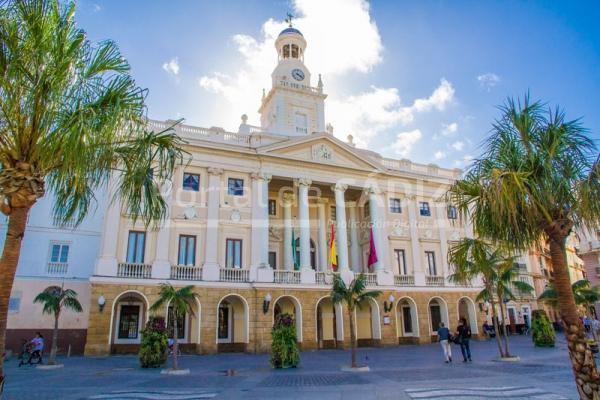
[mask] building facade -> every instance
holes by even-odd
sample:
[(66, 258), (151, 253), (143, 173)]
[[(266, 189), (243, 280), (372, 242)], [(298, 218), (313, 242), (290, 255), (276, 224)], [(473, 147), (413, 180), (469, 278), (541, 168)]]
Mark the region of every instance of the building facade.
[[(356, 148), (350, 135), (346, 142), (333, 137), (331, 125), (325, 125), (325, 88), (319, 75), (316, 86), (304, 62), (305, 38), (292, 26), (281, 32), (275, 44), (280, 59), (272, 74), (272, 88), (261, 98), (261, 127), (250, 126), (245, 115), (237, 133), (178, 124), (176, 130), (186, 141), (191, 160), (176, 170), (172, 182), (163, 183), (170, 216), (157, 229), (148, 229), (140, 222), (134, 223), (126, 214), (126, 205), (114, 201), (106, 211), (100, 251), (91, 285), (90, 308), (86, 354), (103, 354), (134, 351), (140, 342), (140, 331), (150, 314), (149, 307), (156, 301), (161, 282), (169, 282), (177, 286), (192, 285), (199, 296), (193, 312), (177, 324), (184, 327), (179, 337), (187, 350), (205, 353), (228, 351), (269, 351), (271, 343), (271, 329), (276, 313), (287, 312), (295, 314), (298, 338), (303, 350), (349, 346), (349, 318), (342, 305), (333, 305), (329, 296), (333, 277), (329, 245), (334, 234), (337, 251), (337, 271), (346, 281), (358, 272), (366, 272), (369, 287), (384, 292), (376, 301), (364, 303), (356, 313), (359, 345), (391, 345), (430, 342), (441, 321), (454, 328), (459, 317), (466, 317), (476, 335), (485, 316), (482, 305), (474, 301), (481, 288), (476, 281), (464, 287), (447, 280), (452, 271), (447, 259), (448, 247), (461, 238), (471, 234), (471, 229), (459, 220), (455, 208), (443, 201), (443, 195), (462, 171), (385, 158), (375, 152)], [(367, 266), (372, 241), (377, 261)], [(154, 129), (164, 129), (170, 122), (152, 121)], [(158, 314), (169, 318), (168, 306)]]
[[(22, 245), (20, 258), (10, 298), (6, 337), (6, 348), (16, 352), (20, 350), (22, 339), (31, 339), (38, 330), (49, 340), (54, 326), (54, 316), (42, 313), (42, 305), (33, 303), (34, 298), (48, 286), (60, 286), (75, 290), (84, 312), (76, 313), (67, 310), (62, 313), (59, 322), (59, 351), (80, 354), (84, 352), (89, 315), (90, 293), (89, 277), (93, 274), (95, 262), (100, 244), (101, 229), (104, 218), (104, 193), (100, 190), (96, 195), (98, 207), (91, 211), (78, 227), (62, 226), (55, 221), (52, 215), (53, 197), (50, 193), (35, 204), (30, 213)], [(7, 221), (5, 217), (0, 225), (1, 246), (6, 237)]]
[[(578, 253), (584, 264), (587, 279), (589, 280), (592, 287), (599, 286), (600, 284), (600, 230), (593, 232), (582, 232), (580, 236), (581, 239), (579, 244)], [(596, 316), (600, 316), (600, 304), (596, 304), (594, 311)]]

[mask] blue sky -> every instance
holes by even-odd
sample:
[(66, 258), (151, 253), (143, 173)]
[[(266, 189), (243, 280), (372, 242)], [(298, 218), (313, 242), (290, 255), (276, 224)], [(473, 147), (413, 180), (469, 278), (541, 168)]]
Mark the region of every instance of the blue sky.
[(382, 1), (345, 0), (205, 1), (79, 0), (77, 20), (92, 40), (115, 39), (130, 62), (139, 85), (149, 89), (148, 104), (150, 117), (158, 119), (186, 118), (187, 123), (204, 127), (219, 126), (236, 131), (242, 113), (249, 114), (250, 123), (259, 124), (257, 111), (262, 87), (269, 88), (271, 70), (275, 67), (275, 51), (271, 42), (284, 25), (283, 20), (288, 10), (298, 16), (296, 25), (308, 40), (306, 63), (315, 78), (321, 72), (329, 98), (326, 102), (326, 121), (334, 125), (334, 134), (343, 140), (351, 133), (360, 145), (393, 157), (450, 167), (462, 167), (480, 153), (479, 145), (489, 132), (491, 122), (499, 114), (496, 107), (509, 96), (521, 96), (528, 90), (533, 97), (564, 108), (569, 118), (582, 118), (592, 137), (600, 138), (600, 3), (592, 1), (560, 2), (538, 1)]

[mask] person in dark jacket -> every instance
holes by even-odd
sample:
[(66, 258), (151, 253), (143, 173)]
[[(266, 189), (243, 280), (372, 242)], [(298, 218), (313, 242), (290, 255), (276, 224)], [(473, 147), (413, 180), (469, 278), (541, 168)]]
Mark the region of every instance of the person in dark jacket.
[(460, 318), (457, 329), (456, 334), (457, 340), (461, 348), (461, 352), (463, 356), (463, 362), (472, 362), (470, 347), (471, 329), (467, 323), (465, 318)]
[(449, 329), (445, 326), (443, 322), (441, 322), (439, 327), (437, 331), (439, 341), (442, 347), (444, 355), (445, 361), (447, 363), (452, 362), (452, 358), (450, 342), (450, 333)]

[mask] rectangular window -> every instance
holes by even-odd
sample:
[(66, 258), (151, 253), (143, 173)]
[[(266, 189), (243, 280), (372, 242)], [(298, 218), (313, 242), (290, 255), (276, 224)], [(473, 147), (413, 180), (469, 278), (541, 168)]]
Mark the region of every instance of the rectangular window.
[(307, 115), (302, 113), (295, 113), (295, 118), (296, 132), (301, 133), (306, 133), (308, 132), (307, 127)]
[(336, 207), (334, 206), (330, 206), (330, 210), (331, 220), (334, 221), (336, 220)]
[(69, 245), (67, 244), (53, 243), (51, 246), (50, 262), (55, 263), (68, 263)]
[(419, 202), (420, 211), (420, 215), (423, 216), (429, 216), (431, 215), (430, 211), (429, 204), (428, 202)]
[(119, 339), (137, 339), (138, 337), (139, 323), (140, 305), (122, 305), (121, 308), (119, 321), (118, 336)]
[(235, 196), (243, 196), (244, 194), (244, 183), (243, 179), (232, 178), (228, 178), (228, 195)]
[(366, 202), (363, 207), (363, 214), (364, 218), (369, 218), (370, 216), (370, 203), (368, 202)]
[(448, 219), (452, 219), (453, 220), (457, 219), (457, 212), (456, 207), (452, 206), (448, 206), (447, 209), (447, 215)]
[(277, 267), (276, 263), (277, 257), (277, 253), (273, 251), (270, 251), (268, 255), (269, 260), (269, 264), (272, 269), (276, 269)]
[(242, 240), (238, 239), (226, 239), (226, 268), (241, 268), (242, 248)]
[(186, 235), (179, 235), (179, 241), (178, 264), (181, 265), (188, 265), (192, 266), (195, 265), (196, 241), (196, 236)]
[(437, 272), (435, 258), (435, 253), (432, 251), (427, 251), (425, 252), (428, 264), (428, 271), (430, 276), (437, 276)]
[(145, 243), (145, 232), (137, 231), (130, 231), (128, 239), (126, 263), (144, 263)]
[(268, 207), (269, 215), (272, 216), (276, 216), (277, 214), (277, 205), (276, 200), (272, 199), (269, 199), (268, 202)]
[(392, 213), (401, 213), (401, 200), (397, 198), (392, 198), (391, 197), (389, 205), (391, 214)]
[(404, 249), (395, 249), (394, 251), (397, 263), (398, 269), (398, 273), (401, 275), (406, 275), (408, 274), (407, 269)]
[(184, 190), (193, 191), (199, 191), (200, 185), (200, 175), (196, 174), (188, 173), (184, 173), (183, 176), (183, 188)]

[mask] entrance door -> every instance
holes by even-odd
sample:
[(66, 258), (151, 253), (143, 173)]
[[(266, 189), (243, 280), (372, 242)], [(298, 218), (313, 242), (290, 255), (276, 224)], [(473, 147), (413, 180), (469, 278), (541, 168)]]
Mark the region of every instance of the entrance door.
[(134, 340), (138, 339), (140, 323), (140, 305), (122, 305), (120, 309), (119, 323), (118, 328), (118, 334), (117, 338), (123, 340)]
[(412, 329), (412, 319), (410, 306), (406, 305), (402, 307), (403, 325), (403, 327), (404, 335), (408, 336), (409, 335), (413, 335), (414, 333)]
[(218, 343), (233, 343), (232, 332), (232, 307), (228, 304), (221, 304), (219, 308), (218, 323), (219, 323), (218, 332)]
[(530, 317), (531, 313), (530, 308), (529, 306), (522, 306), (521, 310), (522, 310), (523, 317), (524, 321), (524, 323), (529, 329), (531, 326), (531, 322)]
[(432, 304), (430, 305), (431, 325), (431, 329), (433, 334), (436, 334), (437, 331), (440, 326), (441, 321), (442, 323), (441, 314), (441, 310), (439, 304)]
[(511, 332), (511, 333), (515, 334), (516, 332), (516, 323), (517, 319), (516, 316), (516, 311), (515, 307), (507, 307)]

